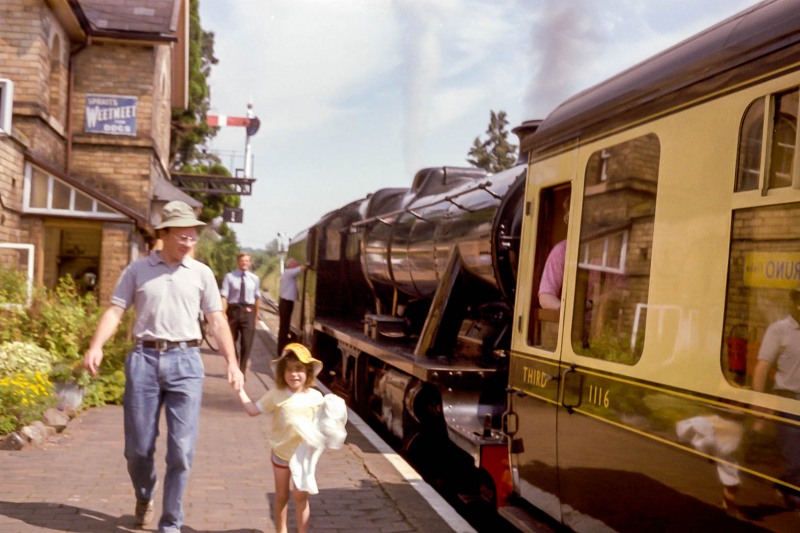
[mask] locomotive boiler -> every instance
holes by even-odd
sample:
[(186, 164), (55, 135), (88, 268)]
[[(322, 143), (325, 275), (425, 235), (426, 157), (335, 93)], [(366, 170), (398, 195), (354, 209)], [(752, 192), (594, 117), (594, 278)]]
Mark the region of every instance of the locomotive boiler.
[[(500, 426), (505, 409), (510, 329), (515, 287), (524, 191), (524, 164), (494, 175), (475, 168), (436, 167), (418, 171), (410, 188), (382, 189), (330, 213), (292, 240), (288, 255), (311, 266), (300, 280), (302, 300), (295, 308), (291, 329), (324, 361), (329, 385), (360, 413), (392, 435), (420, 469), (448, 469), (446, 478), (459, 485), (461, 492), (498, 505), (511, 491), (506, 440)], [(521, 131), (532, 131), (536, 124), (532, 122)]]

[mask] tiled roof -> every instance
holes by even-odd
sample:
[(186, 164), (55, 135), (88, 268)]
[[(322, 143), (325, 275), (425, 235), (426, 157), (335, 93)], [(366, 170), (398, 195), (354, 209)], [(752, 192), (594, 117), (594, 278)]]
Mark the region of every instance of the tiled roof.
[(182, 0), (77, 0), (81, 7), (93, 30), (98, 31), (133, 32), (163, 35), (174, 35), (178, 30), (177, 26), (180, 7)]

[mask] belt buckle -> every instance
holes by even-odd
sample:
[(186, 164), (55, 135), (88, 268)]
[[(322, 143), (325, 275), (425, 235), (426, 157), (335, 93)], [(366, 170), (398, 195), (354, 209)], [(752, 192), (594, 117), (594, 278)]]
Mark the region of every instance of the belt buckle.
[(168, 340), (159, 339), (155, 341), (156, 348), (158, 352), (162, 352), (167, 351), (168, 347)]

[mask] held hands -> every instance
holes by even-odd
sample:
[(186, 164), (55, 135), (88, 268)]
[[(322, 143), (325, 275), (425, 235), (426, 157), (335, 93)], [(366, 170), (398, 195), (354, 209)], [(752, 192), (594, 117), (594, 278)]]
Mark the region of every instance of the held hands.
[(242, 406), (246, 413), (251, 416), (257, 416), (261, 414), (260, 411), (256, 405), (250, 398), (243, 387), (238, 393), (239, 399)]

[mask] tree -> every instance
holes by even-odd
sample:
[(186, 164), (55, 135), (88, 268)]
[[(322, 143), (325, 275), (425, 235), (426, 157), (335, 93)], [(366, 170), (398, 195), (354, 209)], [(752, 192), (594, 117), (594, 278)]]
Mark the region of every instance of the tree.
[[(214, 54), (214, 33), (202, 30), (199, 12), (199, 0), (190, 0), (189, 68), (189, 101), (187, 109), (173, 108), (172, 113), (171, 130), (170, 164), (172, 169), (185, 173), (218, 176), (230, 176), (230, 172), (221, 163), (218, 157), (207, 152), (206, 145), (216, 135), (217, 129), (206, 124), (206, 116), (210, 106), (210, 91), (207, 82), (212, 66), (219, 62)], [(233, 194), (218, 195), (196, 192), (184, 191), (204, 204), (199, 220), (209, 222), (222, 215), (225, 207), (239, 207), (241, 202), (240, 196)], [(224, 235), (229, 230), (224, 222), (220, 233)]]
[(216, 128), (206, 125), (205, 119), (210, 106), (210, 92), (207, 81), (212, 65), (219, 63), (214, 54), (214, 33), (202, 30), (199, 12), (199, 0), (190, 0), (189, 70), (189, 101), (187, 109), (172, 108), (172, 131), (170, 151), (170, 164), (173, 169), (183, 171), (188, 166), (193, 166), (201, 162), (208, 164), (208, 156), (198, 148), (204, 146), (216, 133)]
[(196, 251), (196, 258), (209, 266), (214, 274), (219, 285), (226, 273), (238, 268), (237, 261), (237, 256), (239, 252), (239, 245), (235, 233), (224, 225), (218, 229), (218, 233), (205, 231), (200, 234), (200, 240), (197, 244)]
[(506, 117), (506, 112), (501, 110), (497, 113), (490, 111), (490, 122), (486, 132), (487, 140), (481, 141), (480, 137), (476, 137), (468, 154), (467, 162), (474, 166), (496, 173), (512, 167), (516, 161), (516, 146), (508, 141), (508, 132), (504, 129), (509, 123)]

